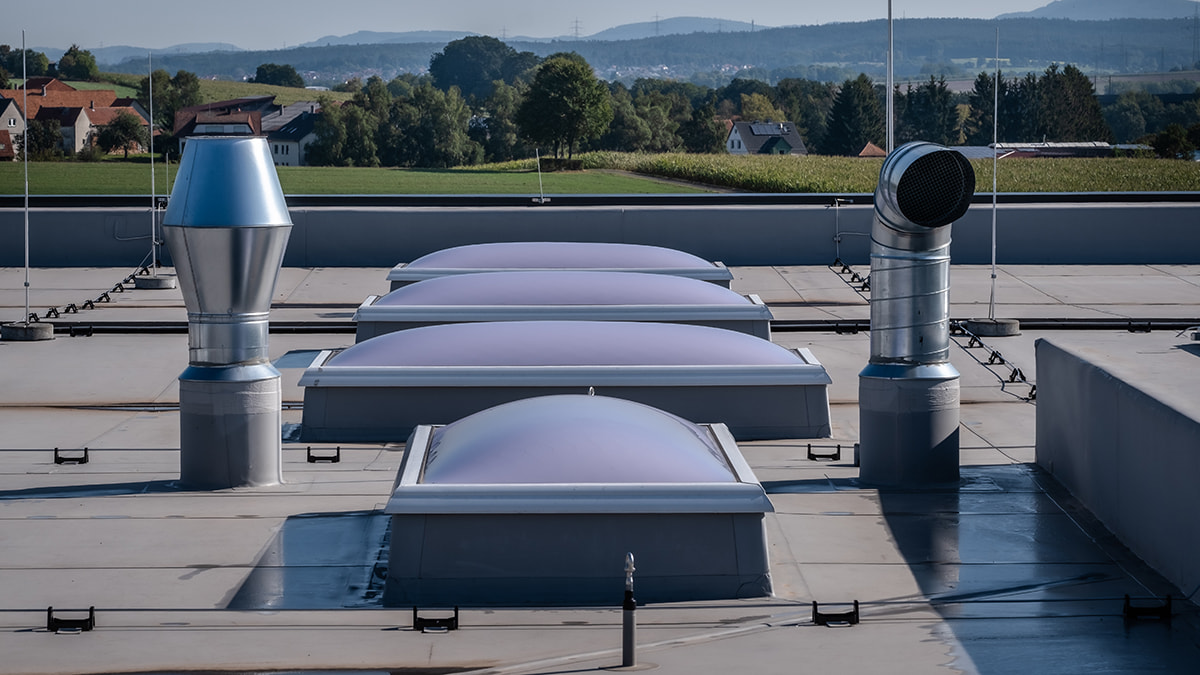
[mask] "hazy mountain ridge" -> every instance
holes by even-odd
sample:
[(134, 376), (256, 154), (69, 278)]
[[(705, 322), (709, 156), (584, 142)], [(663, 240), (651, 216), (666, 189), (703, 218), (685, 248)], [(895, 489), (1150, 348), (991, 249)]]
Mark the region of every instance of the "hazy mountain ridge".
[(674, 34), (744, 32), (763, 29), (769, 27), (748, 22), (700, 17), (675, 17), (656, 21), (626, 24), (607, 29), (580, 39), (607, 41), (642, 39)]
[(1028, 18), (1048, 18), (1095, 21), (1130, 18), (1160, 19), (1193, 18), (1200, 3), (1193, 0), (1138, 0), (1134, 2), (1127, 0), (1056, 0), (1045, 6), (1026, 12), (1000, 14), (997, 19)]
[(301, 47), (320, 47), (340, 45), (379, 44), (444, 43), (479, 34), (468, 31), (429, 30), (397, 32), (360, 31), (344, 36), (328, 35), (315, 40), (297, 45)]

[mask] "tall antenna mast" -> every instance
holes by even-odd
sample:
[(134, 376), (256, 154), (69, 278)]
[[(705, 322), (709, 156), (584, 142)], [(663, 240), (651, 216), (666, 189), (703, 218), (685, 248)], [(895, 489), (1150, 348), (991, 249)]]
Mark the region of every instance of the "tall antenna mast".
[(998, 162), (998, 128), (999, 106), (1000, 73), (999, 50), (999, 26), (996, 30), (996, 47), (994, 93), (993, 134), (992, 210), (991, 249), (991, 284), (988, 319), (995, 320), (995, 297), (997, 272), (996, 268), (997, 200), (998, 180), (997, 176)]
[(894, 149), (894, 72), (893, 65), (894, 53), (892, 0), (888, 0), (887, 35), (888, 44), (887, 48), (886, 83), (886, 150), (889, 155)]
[(151, 207), (150, 211), (151, 221), (150, 235), (151, 245), (151, 269), (153, 274), (157, 276), (158, 261), (156, 232), (157, 226), (157, 205), (154, 166), (154, 134), (153, 79), (152, 52), (148, 52), (148, 82), (149, 104), (149, 147), (151, 178), (150, 182), (151, 190)]
[(28, 87), (27, 64), (27, 55), (25, 41), (25, 31), (22, 29), (22, 76), (23, 108), (22, 113), (25, 117), (25, 126), (23, 142), (24, 150), (24, 288), (24, 312), (23, 319), (28, 327), (30, 312), (30, 302), (29, 298), (30, 288), (29, 213), (29, 191), (28, 164), (30, 151), (29, 144)]

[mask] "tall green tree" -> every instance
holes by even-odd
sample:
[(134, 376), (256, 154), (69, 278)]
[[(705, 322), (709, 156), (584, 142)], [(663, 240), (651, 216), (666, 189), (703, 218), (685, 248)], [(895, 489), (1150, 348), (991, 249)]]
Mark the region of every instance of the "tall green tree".
[(124, 158), (128, 159), (130, 148), (140, 145), (144, 147), (148, 145), (148, 135), (142, 119), (136, 115), (121, 111), (111, 122), (100, 129), (96, 139), (97, 144), (104, 152), (110, 153), (118, 149), (124, 150)]
[(354, 104), (368, 111), (378, 119), (385, 119), (392, 102), (392, 95), (384, 81), (379, 76), (371, 76), (360, 90), (356, 92), (353, 98)]
[(81, 49), (77, 45), (73, 44), (59, 60), (56, 67), (59, 77), (72, 80), (95, 81), (99, 79), (99, 70), (94, 57), (89, 51)]
[(180, 70), (171, 78), (166, 70), (159, 69), (152, 72), (150, 76), (142, 78), (139, 82), (137, 99), (148, 111), (150, 107), (150, 84), (153, 77), (153, 102), (154, 126), (167, 132), (173, 130), (176, 111), (184, 108), (197, 105), (201, 102), (199, 77), (188, 71)]
[(291, 64), (285, 64), (265, 63), (258, 66), (253, 81), (257, 83), (297, 88), (305, 88), (305, 81)]
[(604, 150), (635, 152), (643, 151), (651, 143), (652, 133), (647, 123), (639, 114), (634, 104), (631, 91), (619, 82), (613, 85), (610, 101), (613, 113), (613, 118), (607, 131), (594, 142), (593, 147)]
[(314, 123), (313, 134), (317, 137), (307, 148), (307, 160), (310, 165), (319, 166), (344, 166), (348, 164), (345, 154), (347, 135), (345, 107), (342, 103), (325, 96), (318, 96), (321, 111)]
[(20, 77), (23, 71), (23, 66), (29, 77), (37, 77), (47, 75), (50, 69), (50, 61), (44, 53), (29, 50), (15, 49), (6, 44), (0, 44), (0, 67), (8, 71), (11, 77)]
[(521, 138), (519, 129), (515, 121), (516, 112), (524, 96), (526, 85), (519, 82), (515, 85), (510, 85), (501, 80), (493, 82), (493, 91), (483, 103), (469, 127), (469, 136), (482, 147), (484, 152), (484, 161), (493, 162), (501, 162), (529, 156), (534, 151)]
[(786, 121), (786, 113), (776, 107), (768, 96), (757, 93), (741, 94), (740, 109), (743, 121), (772, 121), (777, 122)]
[(40, 121), (34, 120), (27, 123), (26, 132), (18, 137), (18, 146), (23, 157), (28, 151), (28, 159), (36, 161), (51, 161), (61, 159), (64, 154), (62, 148), (63, 138), (61, 132), (61, 123), (57, 120), (48, 120)]
[(895, 99), (899, 115), (895, 139), (900, 143), (919, 140), (945, 145), (958, 145), (961, 139), (961, 130), (958, 110), (944, 78), (936, 78), (931, 75), (928, 81), (914, 88), (911, 84)]
[(1069, 64), (1059, 70), (1057, 63), (1048, 67), (1037, 85), (1037, 102), (1039, 113), (1038, 130), (1047, 141), (1111, 141), (1112, 135), (1104, 118), (1091, 81), (1075, 66)]
[(711, 104), (705, 104), (694, 109), (689, 120), (680, 125), (679, 135), (687, 151), (695, 153), (722, 153), (725, 149), (726, 131), (724, 125), (717, 117), (716, 108)]
[(777, 104), (781, 107), (787, 116), (787, 120), (794, 123), (810, 152), (814, 153), (821, 152), (825, 137), (828, 116), (833, 104), (837, 89), (833, 83), (793, 78), (788, 78), (779, 81), (775, 88)]
[(498, 39), (488, 36), (470, 36), (448, 43), (442, 51), (431, 56), (429, 71), (437, 88), (447, 91), (452, 87), (458, 87), (462, 95), (470, 101), (481, 101), (490, 94), (495, 80), (502, 80), (510, 84), (516, 81), (529, 69), (537, 65), (538, 58), (530, 52), (518, 52)]
[(438, 168), (477, 163), (483, 156), (483, 147), (469, 136), (471, 111), (455, 86), (445, 93), (428, 82), (414, 88), (411, 98), (399, 98), (393, 101), (381, 133), (380, 153), (382, 162), (387, 165)]
[(607, 89), (595, 76), (590, 66), (578, 55), (565, 54), (551, 56), (539, 67), (525, 99), (517, 112), (517, 123), (524, 136), (536, 144), (550, 146), (556, 157), (571, 156), (579, 143), (602, 135), (608, 127), (613, 117)]
[(1158, 157), (1168, 159), (1193, 159), (1196, 146), (1192, 144), (1186, 129), (1178, 124), (1170, 124), (1161, 132), (1155, 135), (1150, 144)]
[(884, 113), (872, 81), (866, 74), (860, 74), (856, 79), (845, 81), (838, 91), (830, 110), (824, 147), (825, 154), (856, 156), (870, 142), (882, 146), (884, 142), (885, 128)]

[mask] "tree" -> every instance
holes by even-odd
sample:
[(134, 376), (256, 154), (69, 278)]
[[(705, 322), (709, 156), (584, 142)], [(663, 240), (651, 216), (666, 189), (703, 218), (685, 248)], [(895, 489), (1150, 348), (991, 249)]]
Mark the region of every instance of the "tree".
[(45, 54), (30, 50), (14, 49), (6, 44), (0, 44), (0, 67), (7, 71), (11, 77), (19, 76), (25, 70), (30, 77), (45, 76), (49, 71), (49, 61)]
[(344, 109), (342, 104), (325, 96), (318, 96), (321, 111), (315, 120), (313, 132), (316, 138), (307, 148), (307, 160), (310, 165), (319, 166), (346, 166), (345, 149), (347, 133)]
[(372, 115), (381, 120), (385, 118), (392, 103), (392, 95), (383, 80), (377, 76), (371, 76), (360, 90), (356, 92), (353, 98), (354, 104), (369, 111)]
[(428, 83), (423, 83), (414, 89), (412, 97), (399, 99), (392, 103), (386, 121), (382, 126), (380, 150), (382, 162), (387, 165), (439, 168), (476, 163), (483, 157), (483, 150), (480, 144), (471, 139), (468, 133), (471, 114), (466, 102), (455, 87), (446, 93)]
[(104, 152), (108, 153), (121, 148), (124, 152), (124, 158), (128, 159), (130, 147), (139, 145), (144, 146), (148, 145), (148, 139), (142, 118), (122, 110), (111, 122), (100, 129), (96, 139), (98, 145)]
[(1121, 143), (1133, 142), (1145, 136), (1148, 130), (1146, 115), (1141, 106), (1136, 95), (1127, 92), (1120, 95), (1115, 103), (1104, 109), (1104, 117), (1112, 132), (1116, 142)]
[(272, 63), (267, 63), (257, 66), (256, 74), (252, 81), (258, 83), (297, 88), (305, 88), (305, 82), (292, 65), (286, 64), (280, 65)]
[(521, 138), (515, 119), (516, 112), (523, 98), (526, 86), (522, 84), (510, 85), (499, 79), (493, 83), (492, 94), (485, 100), (469, 128), (470, 137), (483, 147), (484, 160), (490, 162), (501, 162), (528, 156), (534, 151)]
[(376, 139), (378, 131), (379, 122), (370, 111), (356, 105), (347, 105), (344, 109), (345, 137), (343, 148), (343, 158), (348, 166), (373, 167), (381, 165), (377, 153), (378, 147)]
[(94, 57), (89, 51), (80, 49), (77, 45), (73, 44), (57, 62), (57, 71), (60, 77), (73, 80), (94, 81), (99, 79), (99, 70)]
[(902, 143), (919, 140), (945, 145), (955, 145), (959, 143), (961, 135), (958, 110), (944, 78), (935, 79), (931, 74), (929, 81), (920, 85), (914, 89), (910, 84), (903, 93), (896, 97), (899, 118), (896, 131), (897, 141)]
[(180, 109), (197, 105), (201, 102), (199, 78), (193, 73), (180, 69), (172, 79), (165, 70), (160, 69), (152, 72), (150, 76), (142, 78), (139, 83), (137, 99), (148, 111), (150, 107), (150, 84), (153, 77), (153, 126), (169, 132), (174, 126), (175, 113)]
[(735, 78), (727, 85), (716, 91), (716, 104), (719, 110), (740, 110), (742, 96), (746, 94), (759, 94), (771, 100), (774, 93), (770, 85), (760, 80)]
[(429, 71), (437, 88), (447, 92), (451, 87), (458, 87), (462, 95), (470, 101), (481, 101), (490, 94), (494, 81), (501, 80), (511, 84), (521, 77), (524, 72), (537, 65), (537, 56), (529, 52), (519, 53), (498, 39), (488, 36), (470, 36), (448, 43), (442, 52), (435, 53), (430, 60)]
[(723, 153), (726, 136), (724, 125), (717, 117), (716, 110), (711, 103), (694, 109), (689, 120), (680, 125), (679, 135), (687, 151), (695, 153)]
[(11, 88), (9, 79), (11, 74), (0, 64), (0, 89), (7, 89)]
[(870, 142), (881, 146), (884, 142), (885, 128), (884, 113), (870, 78), (863, 73), (854, 80), (848, 80), (844, 82), (836, 95), (829, 114), (824, 151), (828, 154), (841, 155), (857, 155)]
[(61, 159), (63, 155), (62, 144), (61, 123), (57, 120), (49, 120), (39, 121), (35, 120), (28, 122), (25, 133), (18, 137), (18, 142), (22, 156), (28, 151), (28, 158), (37, 161), (43, 161)]
[(794, 123), (798, 132), (805, 141), (810, 152), (820, 152), (825, 139), (827, 119), (832, 106), (837, 89), (833, 83), (803, 79), (787, 78), (779, 81), (775, 88), (777, 104), (781, 107), (786, 115), (786, 119)]
[(1091, 81), (1074, 65), (1067, 65), (1060, 71), (1056, 63), (1047, 68), (1037, 85), (1038, 131), (1048, 141), (1109, 141), (1113, 136), (1104, 118)]
[(1169, 124), (1166, 129), (1154, 136), (1150, 144), (1158, 157), (1169, 159), (1193, 159), (1196, 147), (1190, 142), (1187, 131), (1180, 124)]
[(566, 155), (571, 158), (578, 143), (602, 135), (609, 126), (613, 116), (607, 89), (595, 76), (590, 66), (579, 55), (552, 55), (540, 66), (531, 85), (530, 90), (517, 112), (517, 123), (525, 137), (535, 143), (552, 146), (556, 157)]
[(741, 94), (740, 107), (742, 119), (746, 121), (773, 121), (777, 122), (786, 121), (786, 113), (776, 107), (768, 97), (760, 93), (747, 94)]
[(599, 137), (594, 143), (594, 147), (604, 150), (634, 152), (643, 151), (651, 141), (652, 133), (646, 122), (638, 113), (629, 90), (617, 82), (613, 87), (610, 102), (613, 113), (613, 118), (606, 133)]

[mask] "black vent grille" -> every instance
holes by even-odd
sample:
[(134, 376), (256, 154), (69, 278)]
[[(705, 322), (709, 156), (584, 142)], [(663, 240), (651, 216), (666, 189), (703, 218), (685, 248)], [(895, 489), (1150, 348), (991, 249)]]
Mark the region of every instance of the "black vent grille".
[(897, 205), (904, 216), (913, 223), (931, 228), (947, 225), (960, 218), (967, 211), (974, 193), (975, 175), (970, 163), (958, 152), (946, 150), (930, 153), (917, 159), (905, 170), (898, 183), (896, 196)]

